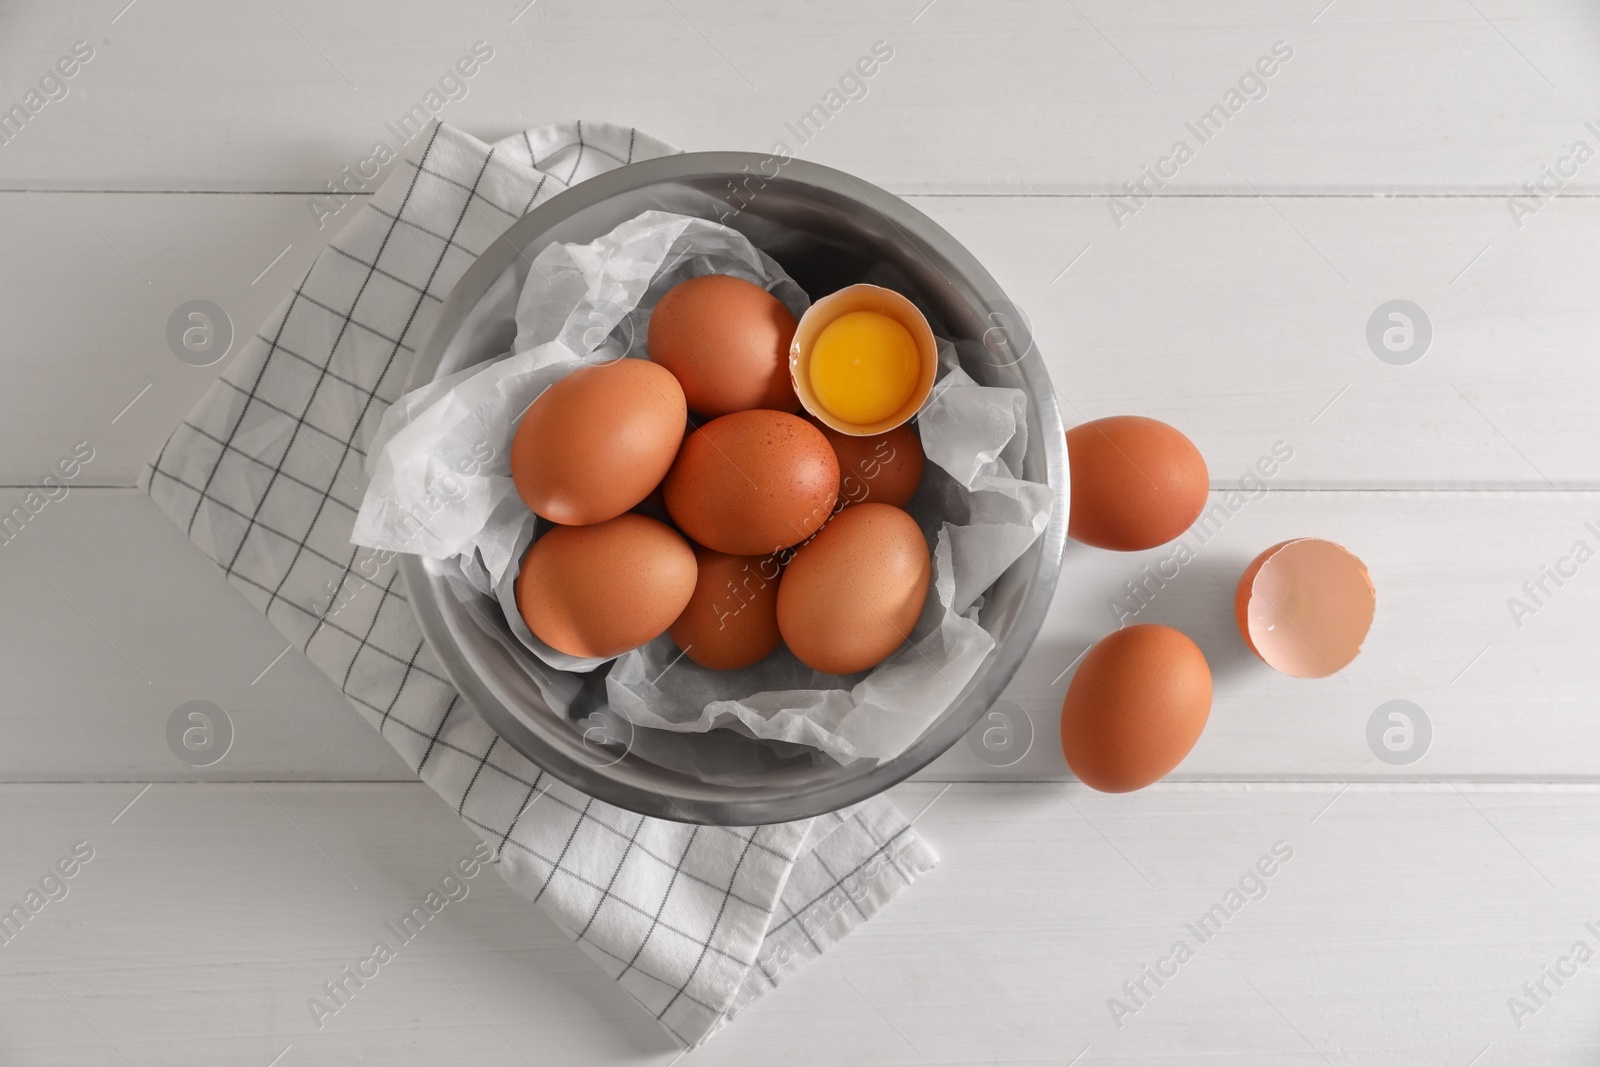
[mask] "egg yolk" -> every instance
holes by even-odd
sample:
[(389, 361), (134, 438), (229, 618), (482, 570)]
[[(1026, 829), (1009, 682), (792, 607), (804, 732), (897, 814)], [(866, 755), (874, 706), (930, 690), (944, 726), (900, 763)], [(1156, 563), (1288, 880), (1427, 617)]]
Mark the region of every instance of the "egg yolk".
[(809, 366), (810, 385), (822, 407), (846, 422), (865, 425), (880, 422), (899, 411), (913, 394), (918, 382), (919, 352), (911, 333), (895, 319), (872, 311), (852, 311), (827, 324), (813, 343)]

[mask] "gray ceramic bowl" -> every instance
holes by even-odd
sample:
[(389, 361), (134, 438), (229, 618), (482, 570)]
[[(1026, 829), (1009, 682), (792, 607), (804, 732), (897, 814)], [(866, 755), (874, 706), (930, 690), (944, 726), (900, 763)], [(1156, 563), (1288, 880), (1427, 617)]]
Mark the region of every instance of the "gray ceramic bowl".
[(915, 743), (893, 760), (842, 765), (797, 746), (774, 746), (721, 729), (705, 735), (631, 729), (605, 707), (604, 669), (570, 681), (577, 696), (567, 714), (552, 711), (527, 672), (528, 654), (517, 646), (494, 601), (470, 591), (455, 564), (402, 555), (401, 568), (413, 608), (430, 645), (461, 692), (506, 742), (554, 777), (598, 799), (641, 813), (685, 822), (744, 825), (789, 821), (840, 809), (871, 797), (922, 769), (970, 730), (1008, 684), (1039, 631), (1057, 583), (1067, 526), (1068, 476), (1062, 421), (1047, 371), (1019, 312), (980, 264), (947, 232), (895, 196), (841, 172), (797, 159), (782, 163), (751, 153), (685, 153), (618, 168), (565, 191), (523, 217), (469, 269), (446, 302), (431, 338), (419, 351), (407, 390), (507, 350), (509, 335), (462, 343), (462, 323), (491, 285), (511, 267), (524, 279), (533, 257), (551, 242), (589, 242), (647, 209), (675, 211), (719, 220), (739, 230), (779, 262), (814, 299), (868, 276), (907, 295), (924, 311), (939, 336), (955, 341), (964, 369), (982, 384), (1022, 388), (1030, 397), (1024, 477), (1053, 486), (1055, 505), (1045, 532), (988, 590), (980, 618), (997, 643), (974, 677)]

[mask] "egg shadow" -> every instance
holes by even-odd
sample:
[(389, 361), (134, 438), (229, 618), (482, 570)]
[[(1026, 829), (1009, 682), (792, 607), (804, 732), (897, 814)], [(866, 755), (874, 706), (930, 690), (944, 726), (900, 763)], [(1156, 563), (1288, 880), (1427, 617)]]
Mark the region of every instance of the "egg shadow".
[(1157, 589), (1144, 607), (1123, 621), (1125, 626), (1146, 623), (1170, 626), (1181, 631), (1194, 640), (1205, 656), (1215, 683), (1227, 682), (1261, 666), (1260, 661), (1244, 642), (1237, 625), (1234, 604), (1238, 579), (1251, 559), (1243, 555), (1219, 550), (1213, 555), (1205, 555), (1200, 553)]

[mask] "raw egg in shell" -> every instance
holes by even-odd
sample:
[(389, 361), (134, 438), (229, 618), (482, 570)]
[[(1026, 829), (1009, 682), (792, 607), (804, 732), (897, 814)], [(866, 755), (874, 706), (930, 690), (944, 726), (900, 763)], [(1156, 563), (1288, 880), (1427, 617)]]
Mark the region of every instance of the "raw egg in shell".
[(802, 406), (822, 423), (843, 434), (864, 436), (884, 433), (912, 419), (930, 396), (937, 369), (937, 347), (926, 317), (902, 294), (876, 286), (858, 283), (818, 300), (800, 319), (790, 350), (790, 376)]

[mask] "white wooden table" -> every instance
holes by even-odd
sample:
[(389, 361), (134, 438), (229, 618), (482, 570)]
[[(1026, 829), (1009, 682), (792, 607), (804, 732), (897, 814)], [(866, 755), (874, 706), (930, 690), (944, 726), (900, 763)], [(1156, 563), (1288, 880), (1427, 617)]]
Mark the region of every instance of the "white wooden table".
[[(633, 123), (689, 149), (788, 147), (897, 191), (968, 244), (1027, 311), (1074, 420), (1135, 411), (1178, 424), (1207, 454), (1218, 501), (1279, 441), (1294, 454), (1137, 616), (1191, 632), (1212, 660), (1218, 693), (1207, 734), (1171, 781), (1131, 797), (1097, 796), (1070, 781), (1054, 739), (1066, 667), (1114, 622), (1123, 584), (1166, 557), (1070, 550), (1050, 620), (1007, 695), (1037, 734), (1024, 759), (996, 769), (961, 745), (895, 794), (943, 856), (943, 865), (882, 916), (688, 1060), (702, 1064), (1592, 1064), (1600, 1054), (1600, 962), (1576, 962), (1575, 942), (1600, 952), (1600, 563), (1570, 557), (1600, 549), (1599, 162), (1572, 156), (1575, 141), (1600, 150), (1600, 9), (1582, 0), (1104, 0), (723, 2), (709, 0), (475, 0), (471, 3), (151, 0), (33, 1), (0, 11), (0, 105), (17, 101), (82, 40), (94, 54), (1, 148), (0, 512), (20, 503), (82, 441), (95, 455), (0, 551), (0, 902), (10, 907), (80, 840), (95, 856), (0, 955), (0, 1064), (177, 1065), (668, 1063), (676, 1054), (663, 1032), (529, 905), (491, 878), (319, 1033), (305, 999), (473, 841), (466, 829), (245, 602), (134, 486), (138, 471), (219, 370), (188, 367), (167, 348), (167, 316), (183, 301), (209, 298), (250, 331), (324, 243), (311, 202), (480, 39), (494, 54), (439, 117), (487, 138), (571, 116)], [(1339, 678), (1294, 682), (1251, 663), (1229, 621), (1235, 576), (1257, 550), (1293, 534), (1331, 537), (1369, 562), (1381, 599), (1367, 652)], [(237, 734), (221, 763), (193, 770), (167, 748), (168, 716), (192, 698), (225, 707)], [(1387, 700), (1413, 701), (1433, 725), (1425, 756), (1397, 767), (1368, 747), (1368, 718)], [(1420, 361), (1383, 362), (1366, 341), (1369, 316), (1395, 298), (1423, 308), (1433, 337)], [(894, 57), (802, 147), (787, 129), (880, 40)], [(1209, 941), (1186, 930), (1277, 846), (1293, 855)], [(1177, 170), (1151, 198), (1113, 200), (1148, 167)], [(1195, 950), (1160, 987), (1144, 976), (1182, 938)], [(1288, 60), (1226, 102), (1277, 41)], [(1219, 103), (1227, 119), (1201, 143), (1190, 127)], [(1163, 164), (1181, 138), (1193, 157)]]

